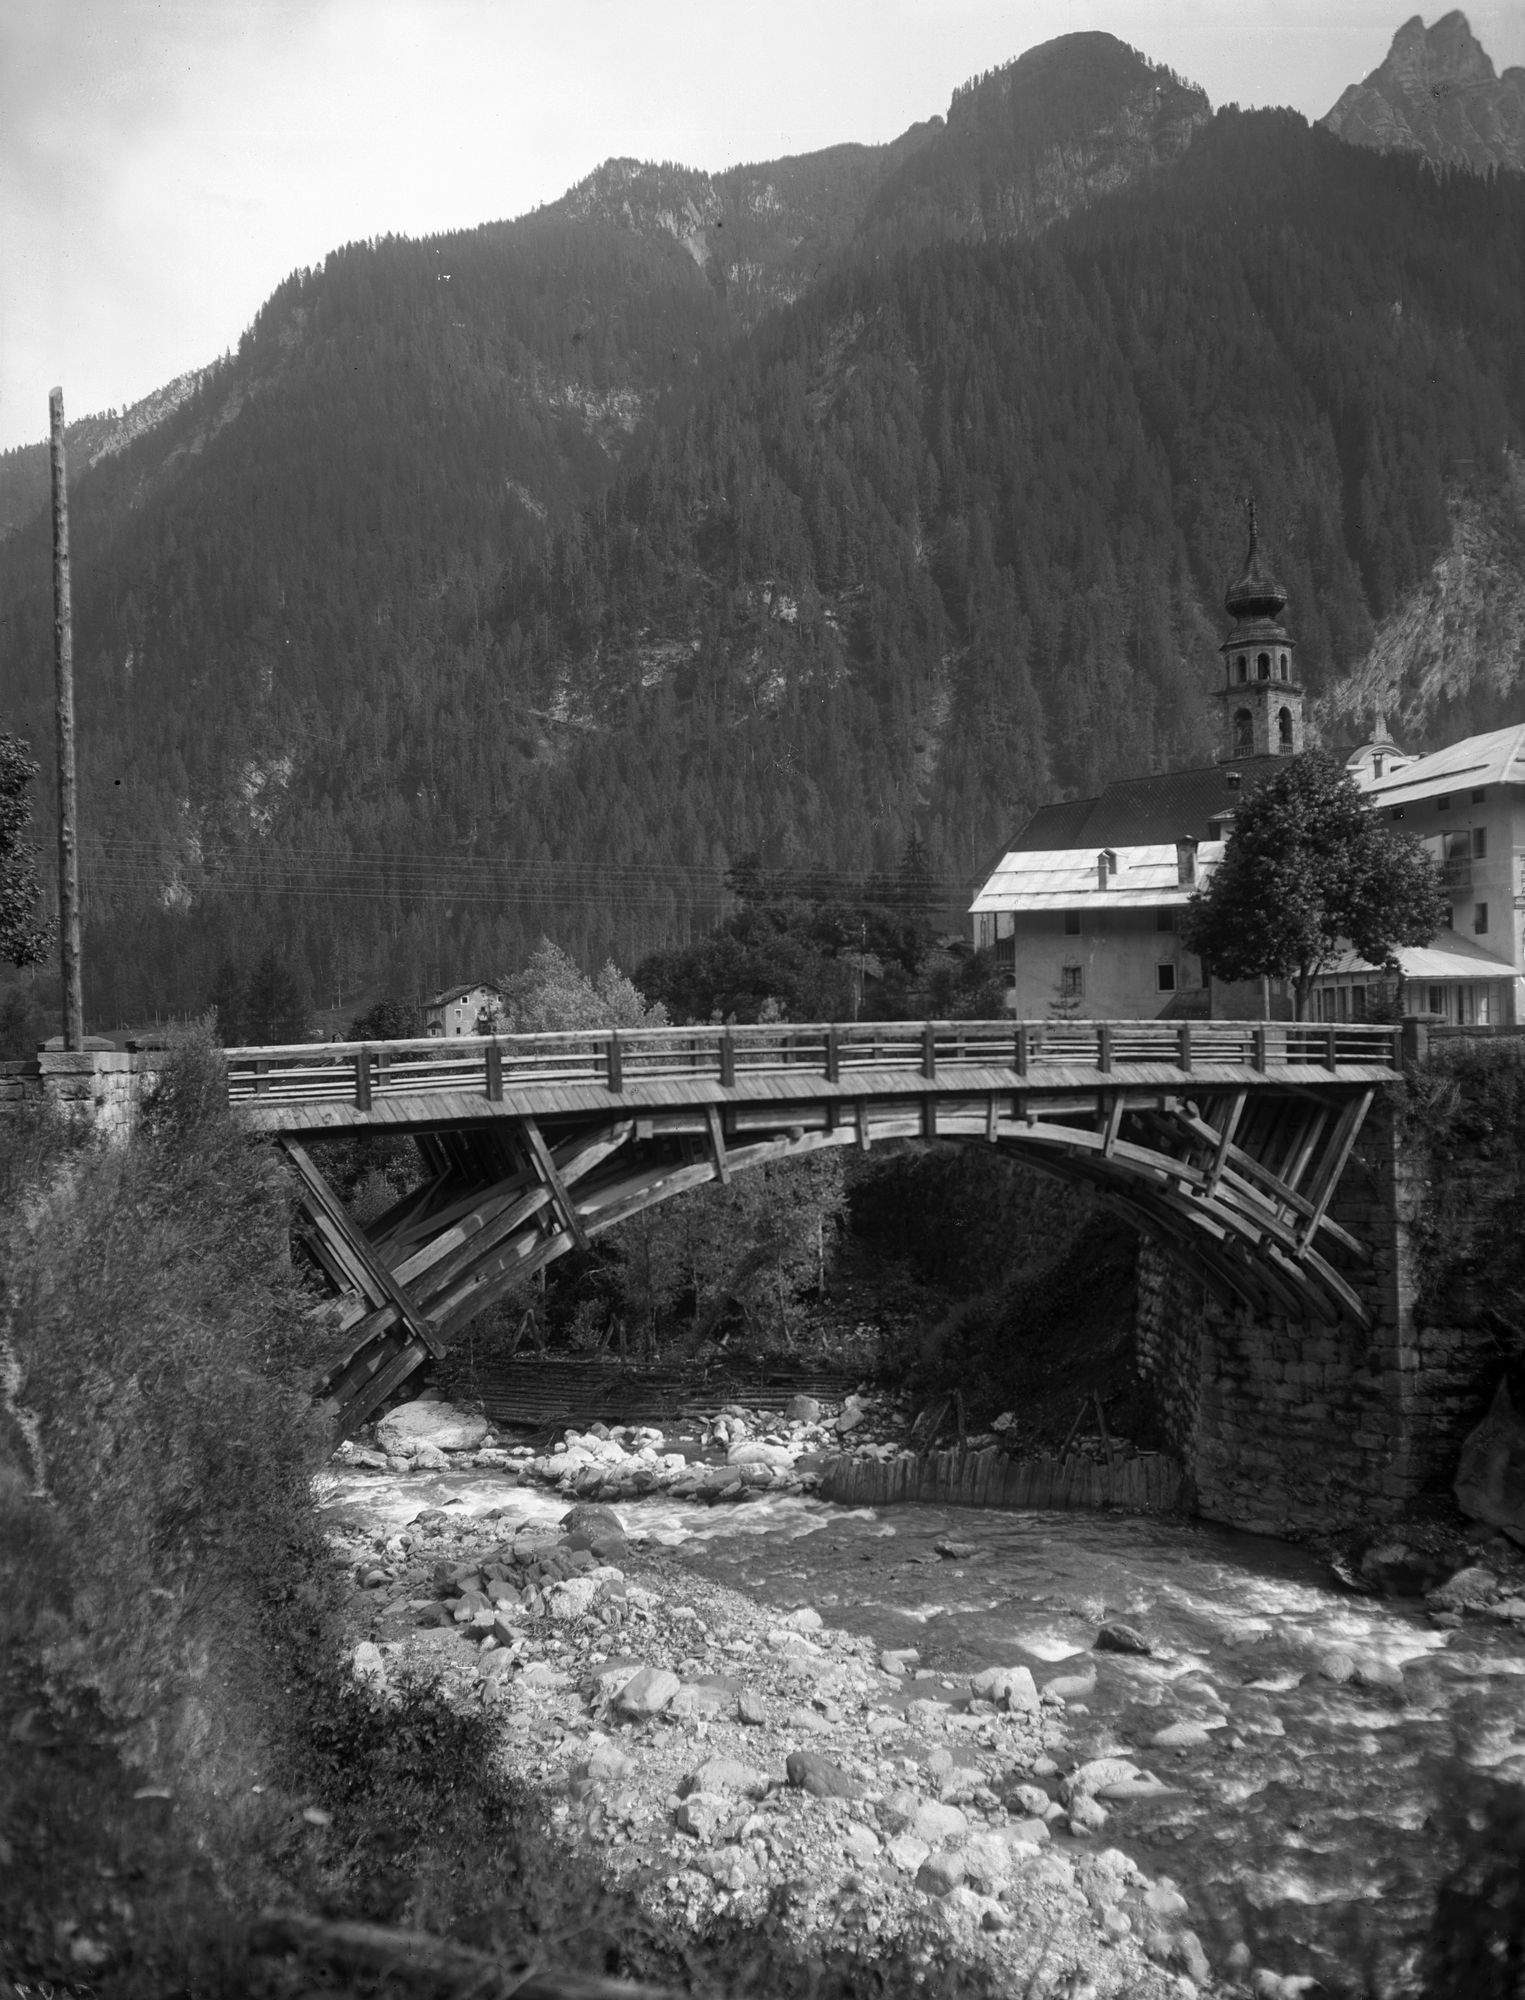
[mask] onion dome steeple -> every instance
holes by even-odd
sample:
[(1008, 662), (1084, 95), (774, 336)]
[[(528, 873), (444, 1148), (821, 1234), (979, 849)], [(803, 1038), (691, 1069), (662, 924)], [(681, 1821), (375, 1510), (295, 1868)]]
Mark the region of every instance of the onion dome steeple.
[(1243, 571), (1225, 594), (1225, 610), (1237, 620), (1256, 619), (1278, 620), (1287, 602), (1286, 588), (1273, 577), (1259, 551), (1257, 512), (1254, 497), (1246, 501), (1249, 531), (1249, 546)]
[(1225, 594), (1225, 608), (1234, 623), (1220, 649), (1225, 663), (1225, 684), (1219, 691), (1225, 722), (1220, 762), (1233, 763), (1254, 756), (1299, 754), (1304, 746), (1302, 693), (1294, 662), (1295, 644), (1280, 621), (1288, 597), (1284, 586), (1277, 580), (1260, 552), (1255, 502), (1247, 500), (1249, 547), (1242, 572)]

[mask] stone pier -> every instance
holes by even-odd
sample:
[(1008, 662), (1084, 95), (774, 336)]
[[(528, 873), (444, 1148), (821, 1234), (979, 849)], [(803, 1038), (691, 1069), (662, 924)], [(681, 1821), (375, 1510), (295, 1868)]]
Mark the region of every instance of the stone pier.
[(1390, 1092), (1373, 1109), (1340, 1183), (1332, 1214), (1372, 1250), (1369, 1266), (1346, 1269), (1372, 1315), (1370, 1327), (1299, 1322), (1221, 1305), (1169, 1253), (1150, 1241), (1141, 1246), (1136, 1324), (1141, 1368), (1157, 1392), (1172, 1446), (1183, 1461), (1200, 1516), (1253, 1532), (1295, 1537), (1396, 1517), (1422, 1495), (1448, 1491), (1462, 1438), (1479, 1418), (1492, 1387), (1489, 1363), (1497, 1344), (1484, 1327), (1429, 1325), (1419, 1309), (1420, 1283), (1409, 1226), (1430, 1165), (1400, 1128)]

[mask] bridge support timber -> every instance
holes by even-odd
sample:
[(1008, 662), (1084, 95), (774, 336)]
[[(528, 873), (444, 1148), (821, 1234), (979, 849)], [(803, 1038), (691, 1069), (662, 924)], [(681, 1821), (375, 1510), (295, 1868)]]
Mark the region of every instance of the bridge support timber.
[[(1359, 1279), (1367, 1247), (1332, 1211), (1333, 1196), (1378, 1091), (1397, 1074), (1394, 1031), (1364, 1025), (936, 1022), (634, 1031), (229, 1051), (230, 1099), (287, 1147), (300, 1180), (301, 1235), (341, 1295), (342, 1347), (318, 1388), (340, 1435), (358, 1428), (419, 1364), (526, 1277), (645, 1209), (707, 1182), (826, 1148), (899, 1139), (987, 1144), (1093, 1191), (1181, 1258), (1222, 1308), (1363, 1326), (1370, 1313)], [(364, 1230), (350, 1219), (321, 1172), (322, 1140), (363, 1131), (414, 1136), (427, 1171), (421, 1184)]]

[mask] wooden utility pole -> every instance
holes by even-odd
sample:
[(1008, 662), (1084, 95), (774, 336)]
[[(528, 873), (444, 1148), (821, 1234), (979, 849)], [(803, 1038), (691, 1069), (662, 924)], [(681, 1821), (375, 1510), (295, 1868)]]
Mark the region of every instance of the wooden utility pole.
[(80, 932), (77, 825), (77, 794), (72, 657), (72, 623), (63, 391), (54, 387), (49, 395), (53, 547), (55, 691), (57, 758), (60, 945), (63, 987), (63, 1043), (66, 1050), (81, 1050), (84, 1040)]

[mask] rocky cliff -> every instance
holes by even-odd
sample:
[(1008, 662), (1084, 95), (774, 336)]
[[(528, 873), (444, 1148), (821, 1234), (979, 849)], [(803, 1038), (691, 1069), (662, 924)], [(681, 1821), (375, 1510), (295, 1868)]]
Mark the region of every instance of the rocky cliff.
[(1361, 83), (1351, 85), (1321, 122), (1347, 142), (1379, 149), (1419, 152), (1437, 163), (1484, 171), (1496, 168), (1525, 170), (1525, 68), (1509, 68), (1500, 77), (1460, 11), (1452, 11), (1427, 30), (1418, 14), (1398, 29), (1385, 61)]

